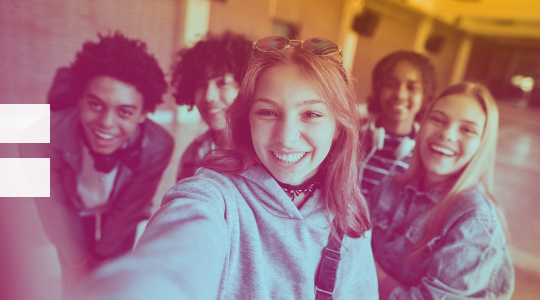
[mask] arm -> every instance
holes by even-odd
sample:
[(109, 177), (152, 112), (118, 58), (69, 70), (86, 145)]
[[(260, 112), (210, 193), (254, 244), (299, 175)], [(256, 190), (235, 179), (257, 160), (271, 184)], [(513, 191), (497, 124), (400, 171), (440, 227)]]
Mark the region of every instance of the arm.
[[(56, 152), (50, 148), (48, 144), (19, 144), (20, 156), (24, 158), (31, 158), (50, 157), (51, 161), (51, 197), (38, 197), (34, 198), (35, 205), (43, 228), (46, 235), (51, 242), (69, 263), (74, 267), (82, 267), (90, 256), (84, 240), (82, 233), (78, 231), (76, 226), (79, 222), (76, 209), (71, 204), (67, 192), (70, 188), (66, 186), (65, 180), (75, 180), (73, 172), (60, 158), (61, 154)], [(73, 183), (74, 188), (77, 183)]]
[(454, 225), (444, 237), (443, 245), (432, 254), (432, 258), (427, 273), (421, 280), (419, 285), (408, 288), (396, 288), (388, 299), (470, 299), (474, 298), (489, 299), (509, 299), (513, 289), (513, 270), (508, 251), (505, 243), (504, 236), (497, 221), (492, 218), (466, 215)]
[(200, 161), (197, 155), (198, 148), (201, 144), (196, 142), (198, 141), (193, 141), (188, 147), (183, 154), (180, 160), (179, 166), (176, 178), (177, 182), (185, 178), (190, 177), (194, 175), (197, 168), (197, 166)]
[(168, 191), (163, 202), (170, 201), (153, 216), (138, 244), (135, 251), (98, 269), (83, 286), (77, 299), (216, 299), (229, 245), (227, 224), (224, 218), (225, 207), (223, 197), (216, 187), (208, 183), (208, 179), (188, 180)]
[(152, 205), (152, 200), (162, 176), (162, 175), (170, 160), (174, 146), (173, 146), (172, 138), (168, 143), (164, 143), (160, 152), (148, 155), (149, 160), (145, 167), (132, 175), (132, 180), (120, 187), (117, 198), (113, 200), (112, 206), (109, 211), (107, 217), (103, 224), (101, 240), (97, 242), (94, 248), (94, 255), (99, 258), (113, 257), (121, 254), (125, 248), (126, 243), (130, 242), (133, 236), (129, 233), (134, 232), (138, 223), (142, 220), (149, 217), (150, 209)]
[(378, 263), (375, 263), (377, 275), (379, 291), (379, 299), (383, 300), (388, 299), (389, 296), (392, 291), (398, 287), (403, 287), (403, 285), (385, 272), (379, 265)]

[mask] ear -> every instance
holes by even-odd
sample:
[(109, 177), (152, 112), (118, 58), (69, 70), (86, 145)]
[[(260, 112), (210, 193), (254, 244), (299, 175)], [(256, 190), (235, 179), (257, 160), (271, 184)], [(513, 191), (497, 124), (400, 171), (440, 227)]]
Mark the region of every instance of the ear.
[(143, 110), (140, 117), (139, 116), (138, 122), (139, 124), (143, 123), (146, 119), (147, 115), (149, 112), (147, 110), (143, 109)]
[(82, 94), (78, 96), (77, 100), (77, 104), (80, 110), (82, 108), (83, 104), (83, 94)]
[(341, 127), (338, 125), (335, 130), (333, 138), (334, 141), (338, 138), (341, 132)]

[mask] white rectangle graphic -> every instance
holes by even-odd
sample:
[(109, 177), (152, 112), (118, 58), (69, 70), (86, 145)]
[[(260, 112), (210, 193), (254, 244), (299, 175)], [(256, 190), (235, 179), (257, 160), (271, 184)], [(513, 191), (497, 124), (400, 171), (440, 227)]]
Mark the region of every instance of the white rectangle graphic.
[(0, 158), (0, 197), (50, 197), (50, 158)]
[(0, 104), (0, 143), (50, 143), (50, 104)]

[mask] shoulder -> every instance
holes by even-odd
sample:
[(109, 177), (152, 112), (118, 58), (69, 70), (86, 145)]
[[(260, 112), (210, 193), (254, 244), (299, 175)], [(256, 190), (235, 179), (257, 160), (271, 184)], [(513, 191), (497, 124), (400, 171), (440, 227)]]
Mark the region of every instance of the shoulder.
[(499, 220), (495, 206), (485, 195), (481, 190), (475, 188), (461, 194), (452, 209), (448, 217), (447, 226), (446, 231), (457, 233), (461, 236), (469, 239), (473, 238), (479, 242), (482, 240), (490, 241), (489, 244), (494, 239), (499, 239), (502, 243), (506, 243), (503, 229)]
[(231, 177), (236, 177), (237, 175), (222, 174), (206, 168), (201, 168), (195, 175), (181, 180), (165, 194), (162, 204), (163, 205), (177, 198), (190, 197), (188, 198), (194, 197), (202, 199), (209, 198), (207, 199), (219, 197), (223, 199), (237, 189)]
[(460, 194), (451, 211), (449, 216), (451, 219), (466, 218), (474, 218), (488, 221), (492, 221), (497, 220), (497, 218), (495, 206), (479, 188), (474, 188), (464, 192)]
[(211, 151), (211, 144), (213, 141), (213, 136), (210, 130), (205, 133), (199, 136), (191, 143), (189, 145), (184, 152), (182, 159), (185, 157), (191, 160), (192, 159), (197, 156), (198, 156), (199, 149), (206, 147), (205, 151), (203, 152), (207, 152), (205, 154)]
[(79, 110), (75, 107), (73, 108), (51, 112), (50, 117), (50, 143), (23, 143), (19, 144), (20, 153), (22, 157), (46, 157), (57, 158), (54, 153), (72, 150), (77, 147), (79, 131), (78, 127), (79, 117)]
[(393, 203), (400, 201), (404, 191), (404, 185), (397, 180), (396, 180), (395, 176), (388, 176), (375, 187), (373, 189), (370, 193), (367, 200), (370, 208), (389, 209), (393, 206)]
[(170, 133), (161, 126), (152, 121), (153, 120), (146, 119), (145, 123), (144, 121), (145, 126), (144, 139), (143, 143), (148, 142), (154, 144), (158, 144), (162, 147), (170, 148), (174, 147), (174, 139)]
[(164, 128), (159, 125), (148, 119), (144, 123), (144, 134), (142, 142), (142, 161), (151, 163), (161, 161), (169, 160), (172, 155), (174, 148), (175, 143), (173, 138)]

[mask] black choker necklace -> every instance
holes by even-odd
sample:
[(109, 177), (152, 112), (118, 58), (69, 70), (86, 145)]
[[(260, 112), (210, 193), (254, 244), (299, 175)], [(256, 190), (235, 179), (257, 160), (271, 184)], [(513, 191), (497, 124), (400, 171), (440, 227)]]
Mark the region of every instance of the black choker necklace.
[(281, 187), (288, 196), (294, 201), (295, 197), (305, 193), (306, 197), (312, 194), (314, 190), (315, 190), (320, 186), (320, 182), (318, 176), (316, 175), (311, 178), (305, 182), (299, 185), (292, 185), (286, 184), (281, 182), (276, 179), (276, 181)]

